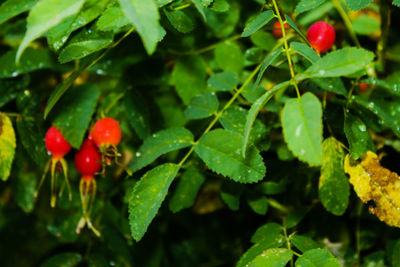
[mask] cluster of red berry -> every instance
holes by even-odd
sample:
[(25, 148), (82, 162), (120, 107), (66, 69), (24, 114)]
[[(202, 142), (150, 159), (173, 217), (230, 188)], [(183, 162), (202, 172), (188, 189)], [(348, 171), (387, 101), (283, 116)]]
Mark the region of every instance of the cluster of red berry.
[[(120, 142), (121, 138), (121, 129), (118, 122), (112, 118), (102, 118), (95, 123), (89, 135), (88, 139), (84, 141), (79, 150), (75, 155), (75, 167), (82, 176), (80, 183), (80, 195), (82, 204), (83, 214), (77, 228), (77, 233), (87, 224), (97, 235), (101, 235), (93, 226), (90, 219), (90, 215), (94, 200), (96, 189), (96, 182), (94, 176), (100, 172), (104, 175), (105, 166), (110, 163), (110, 157), (116, 158), (118, 155), (116, 147)], [(64, 156), (70, 151), (71, 147), (60, 131), (53, 125), (47, 132), (45, 138), (45, 145), (49, 153), (53, 156), (46, 165), (44, 173), (37, 190), (35, 196), (36, 197), (49, 169), (51, 169), (51, 198), (50, 205), (55, 208), (56, 200), (55, 192), (57, 187), (56, 180), (58, 173), (63, 172), (65, 177), (65, 181), (68, 187), (70, 200), (72, 196), (67, 174), (67, 165)]]

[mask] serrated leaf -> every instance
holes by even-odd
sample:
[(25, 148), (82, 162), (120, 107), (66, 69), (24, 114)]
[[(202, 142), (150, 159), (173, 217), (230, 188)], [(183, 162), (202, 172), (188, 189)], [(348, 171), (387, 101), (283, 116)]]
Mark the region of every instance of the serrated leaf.
[(25, 149), (33, 160), (40, 166), (44, 166), (46, 159), (47, 152), (44, 145), (44, 138), (45, 134), (42, 129), (42, 123), (36, 119), (29, 117), (24, 116), (17, 119), (16, 124), (19, 137), (22, 144)]
[(400, 7), (400, 0), (393, 0), (392, 4), (398, 7)]
[(374, 151), (375, 147), (371, 137), (364, 122), (359, 118), (347, 112), (347, 116), (345, 116), (344, 128), (344, 132), (346, 136), (348, 143), (349, 143), (350, 157), (354, 159), (358, 159), (363, 155), (369, 150)]
[(274, 19), (274, 13), (272, 10), (268, 10), (259, 14), (248, 23), (244, 29), (242, 33), (242, 37), (247, 37), (251, 35), (268, 23), (273, 17)]
[(112, 6), (108, 8), (107, 8), (98, 19), (96, 23), (96, 26), (98, 30), (103, 31), (112, 31), (115, 33), (119, 31), (122, 27), (127, 25), (131, 22), (124, 16), (122, 9), (118, 6)]
[(253, 86), (253, 92), (257, 86), (258, 87), (259, 84), (263, 75), (266, 70), (277, 58), (281, 53), (281, 47), (279, 47), (273, 51), (269, 53), (263, 62), (259, 71), (255, 82)]
[(235, 88), (236, 88), (239, 83), (239, 78), (236, 73), (229, 71), (225, 71), (223, 72), (217, 73), (209, 78), (207, 83), (209, 87), (217, 91), (229, 91)]
[(282, 125), (284, 136), (284, 138), (293, 154), (302, 161), (309, 163), (310, 165), (317, 166), (321, 164), (322, 160), (322, 107), (318, 98), (311, 93), (306, 93), (301, 96), (301, 100), (294, 98), (289, 100), (285, 105), (282, 112)]
[[(240, 13), (241, 9), (240, 5), (236, 2), (231, 2), (229, 12), (216, 12), (208, 8), (204, 8), (204, 12), (206, 17), (206, 22), (210, 29), (217, 38), (223, 38), (227, 37), (234, 32), (240, 17)], [(197, 0), (191, 0), (194, 1), (199, 1)]]
[(58, 104), (54, 114), (53, 124), (61, 131), (72, 147), (79, 149), (83, 140), (95, 110), (100, 93), (96, 86), (89, 83), (73, 88), (66, 94), (64, 96)]
[(259, 112), (267, 102), (271, 99), (274, 94), (281, 90), (285, 89), (291, 83), (288, 81), (286, 81), (275, 86), (269, 90), (255, 101), (254, 103), (251, 107), (248, 113), (244, 130), (242, 145), (242, 154), (243, 158), (246, 154), (246, 151), (251, 131), (254, 123)]
[(145, 48), (148, 54), (154, 53), (157, 43), (162, 39), (165, 34), (165, 30), (161, 26), (159, 23), (160, 16), (159, 15), (158, 8), (154, 0), (119, 0), (120, 5), (125, 15), (136, 28), (141, 38)]
[(375, 153), (369, 151), (362, 157), (360, 162), (350, 159), (349, 155), (346, 155), (344, 166), (344, 171), (350, 175), (350, 182), (353, 186), (356, 193), (363, 203), (367, 203), (369, 201), (374, 201), (374, 207), (370, 206), (369, 211), (377, 216), (382, 221), (391, 226), (400, 227), (400, 197), (397, 189), (400, 184), (400, 177), (394, 172), (381, 166), (378, 157)]
[(130, 124), (134, 129), (137, 134), (142, 140), (148, 137), (151, 131), (150, 126), (150, 111), (145, 98), (138, 92), (134, 91), (131, 91), (126, 93), (124, 97), (124, 101), (125, 107)]
[[(109, 3), (109, 0), (86, 0), (81, 9), (76, 15), (69, 17), (51, 29), (49, 31), (46, 35), (47, 36), (49, 45), (57, 52), (65, 43), (68, 39), (72, 32), (86, 25), (92, 21), (100, 15), (104, 10)], [(122, 18), (124, 16), (121, 14)]]
[(27, 48), (21, 58), (19, 64), (15, 64), (16, 51), (12, 50), (4, 54), (0, 58), (0, 78), (6, 78), (15, 77), (28, 72), (35, 71), (41, 69), (53, 68), (55, 65), (55, 61), (52, 53), (48, 50), (43, 48), (35, 49), (31, 48)]
[(336, 258), (326, 249), (313, 249), (307, 251), (296, 260), (295, 265), (297, 267), (340, 267), (342, 266)]
[(278, 239), (283, 238), (282, 232), (284, 230), (282, 226), (276, 223), (268, 223), (258, 228), (251, 238), (251, 242), (254, 243), (262, 243), (264, 239), (270, 239), (272, 236), (274, 239)]
[(279, 233), (271, 233), (250, 248), (244, 253), (236, 265), (236, 267), (244, 267), (249, 266), (248, 264), (254, 259), (261, 254), (266, 250), (272, 248), (280, 247), (285, 241), (285, 237)]
[(304, 253), (309, 250), (314, 249), (320, 248), (321, 246), (310, 238), (306, 236), (294, 234), (290, 239), (290, 242), (299, 250), (303, 253)]
[(175, 89), (185, 105), (188, 105), (191, 99), (195, 96), (205, 91), (206, 87), (206, 64), (203, 58), (199, 56), (182, 57), (176, 64), (172, 73), (172, 82), (175, 86)]
[(199, 95), (193, 98), (187, 108), (184, 112), (185, 117), (189, 119), (200, 119), (208, 117), (212, 115), (218, 110), (219, 104), (218, 98), (214, 92), (208, 92)]
[(343, 82), (341, 78), (335, 77), (331, 78), (316, 78), (310, 79), (311, 83), (315, 84), (321, 88), (322, 89), (326, 91), (345, 96), (347, 98), (348, 93)]
[(32, 8), (28, 16), (27, 21), (27, 30), (25, 34), (24, 38), (18, 49), (15, 61), (18, 62), (22, 54), (28, 45), (34, 40), (42, 36), (50, 29), (58, 24), (64, 19), (75, 14), (79, 11), (83, 4), (84, 0), (72, 0), (68, 1), (60, 0), (41, 0)]
[(58, 58), (59, 62), (63, 64), (71, 61), (85, 57), (93, 53), (105, 48), (110, 45), (113, 41), (113, 35), (110, 33), (103, 33), (101, 34), (93, 30), (88, 30), (84, 29), (66, 44), (66, 45), (61, 51)]
[(235, 181), (243, 183), (251, 183), (259, 181), (264, 177), (266, 170), (263, 160), (258, 151), (254, 146), (250, 146), (245, 159), (241, 156), (240, 147), (241, 136), (233, 132), (221, 129), (218, 129), (211, 131), (201, 137), (198, 143), (195, 147), (195, 151), (211, 170), (228, 177)]
[(349, 201), (350, 189), (348, 181), (344, 171), (343, 163), (344, 159), (344, 154), (341, 143), (331, 136), (330, 138), (325, 139), (322, 145), (323, 153), (321, 169), (321, 174), (319, 182), (319, 196), (324, 207), (333, 214), (338, 216), (343, 214), (346, 210)]
[(6, 181), (10, 175), (12, 163), (14, 158), (15, 153), (16, 143), (15, 133), (10, 118), (4, 114), (0, 112), (0, 170), (0, 180)]
[(180, 166), (172, 163), (169, 163), (160, 165), (146, 173), (135, 185), (129, 197), (129, 221), (133, 238), (138, 241), (142, 238), (151, 222), (156, 215), (168, 191), (170, 185), (179, 171)]
[(191, 207), (194, 204), (197, 194), (205, 180), (205, 178), (195, 167), (190, 167), (183, 173), (169, 203), (169, 207), (172, 212), (176, 213), (183, 209)]
[(369, 101), (364, 99), (358, 96), (353, 95), (351, 99), (357, 104), (367, 109), (372, 112), (386, 123), (393, 131), (397, 136), (400, 136), (400, 125), (398, 121), (397, 120), (398, 116), (396, 116), (397, 112), (396, 103), (385, 102), (373, 101), (375, 100)]
[(160, 131), (147, 138), (142, 145), (138, 150), (135, 157), (130, 164), (129, 167), (132, 172), (134, 172), (146, 166), (162, 155), (169, 152), (191, 146), (194, 141), (194, 137), (190, 131), (186, 129), (181, 127), (172, 128)]
[(305, 58), (312, 63), (314, 63), (320, 59), (320, 56), (310, 47), (302, 43), (298, 42), (291, 42), (290, 45), (290, 49), (297, 53), (301, 55)]
[(346, 3), (349, 8), (354, 11), (357, 11), (365, 7), (370, 3), (373, 1), (371, 0), (346, 0)]
[(3, 2), (0, 7), (0, 24), (1, 24), (10, 19), (22, 13), (31, 9), (37, 2), (36, 0), (8, 0), (4, 2)]
[(176, 30), (182, 33), (188, 33), (194, 30), (195, 24), (191, 17), (187, 15), (184, 11), (180, 10), (170, 10), (164, 9), (164, 13), (171, 24)]
[(302, 80), (307, 78), (320, 77), (337, 77), (351, 74), (363, 69), (374, 59), (374, 54), (367, 50), (360, 48), (351, 47), (348, 47), (329, 53), (317, 61), (304, 72), (300, 74), (296, 77), (296, 80)]
[(293, 255), (292, 251), (289, 250), (284, 248), (271, 248), (264, 251), (248, 264), (249, 267), (284, 267), (291, 259)]
[(214, 0), (212, 5), (210, 9), (216, 12), (225, 12), (229, 11), (230, 7), (230, 5), (227, 0)]
[(225, 71), (231, 71), (237, 73), (235, 74), (240, 74), (244, 67), (244, 56), (241, 50), (240, 46), (232, 42), (225, 42), (218, 44), (215, 48), (214, 52), (215, 56), (215, 60), (218, 67)]
[(315, 8), (324, 3), (327, 0), (302, 0), (296, 5), (295, 12), (299, 14)]
[(72, 267), (76, 266), (81, 262), (82, 258), (80, 254), (71, 252), (68, 252), (59, 254), (53, 256), (45, 261), (41, 266), (42, 267), (50, 267), (59, 266), (68, 267)]

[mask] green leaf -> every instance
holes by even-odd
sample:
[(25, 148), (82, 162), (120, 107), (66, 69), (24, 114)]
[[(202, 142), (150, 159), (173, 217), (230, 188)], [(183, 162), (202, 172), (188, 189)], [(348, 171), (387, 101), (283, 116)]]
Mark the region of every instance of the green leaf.
[(60, 101), (54, 114), (53, 124), (61, 131), (72, 147), (79, 149), (83, 140), (95, 110), (100, 93), (96, 86), (87, 83), (76, 87), (69, 91)]
[(229, 11), (230, 7), (230, 4), (226, 1), (228, 0), (214, 0), (212, 5), (210, 9), (216, 12), (225, 12)]
[(235, 211), (239, 210), (240, 202), (240, 198), (244, 189), (240, 184), (234, 182), (229, 180), (225, 180), (222, 185), (220, 194), (221, 198), (224, 202), (231, 210)]
[(349, 8), (354, 11), (357, 11), (365, 7), (370, 3), (373, 1), (371, 0), (346, 0), (346, 3)]
[(313, 249), (307, 251), (296, 260), (295, 265), (297, 267), (341, 267), (341, 265), (336, 258), (333, 257), (327, 249)]
[(215, 48), (214, 52), (215, 56), (215, 60), (218, 67), (225, 71), (231, 71), (237, 74), (241, 73), (244, 67), (244, 56), (241, 50), (240, 46), (232, 42), (225, 42), (218, 44)]
[(282, 234), (283, 230), (284, 230), (282, 226), (276, 223), (268, 223), (258, 228), (251, 238), (251, 242), (254, 243), (262, 243), (264, 239), (265, 239), (269, 240), (272, 236), (275, 239), (279, 239), (284, 238)]
[(254, 45), (267, 51), (271, 51), (274, 47), (276, 44), (276, 39), (271, 33), (263, 31), (258, 31), (256, 32), (250, 36), (250, 39)]
[(244, 132), (242, 144), (242, 154), (243, 158), (246, 154), (246, 151), (251, 131), (254, 123), (259, 112), (264, 106), (272, 97), (272, 96), (280, 90), (284, 90), (288, 85), (289, 87), (290, 81), (286, 81), (275, 86), (269, 90), (254, 102), (249, 111), (246, 119), (246, 123), (244, 128)]
[(53, 256), (45, 261), (41, 266), (42, 267), (52, 267), (57, 266), (68, 267), (72, 267), (76, 266), (81, 262), (82, 258), (80, 254), (71, 252), (68, 252), (59, 254)]
[[(72, 32), (86, 25), (92, 21), (100, 15), (104, 10), (109, 3), (109, 0), (100, 0), (102, 1), (94, 0), (86, 0), (81, 9), (75, 16), (71, 16), (64, 20), (62, 22), (51, 29), (49, 31), (46, 35), (47, 35), (49, 45), (57, 52), (65, 43), (68, 39)], [(123, 17), (123, 14), (120, 15)]]
[(292, 251), (289, 250), (284, 248), (271, 248), (264, 251), (248, 264), (249, 267), (284, 267), (291, 259), (293, 255)]
[(40, 166), (44, 166), (47, 159), (47, 152), (44, 145), (44, 138), (45, 134), (43, 131), (42, 123), (38, 120), (31, 117), (26, 116), (18, 117), (16, 122), (18, 134), (21, 142), (23, 146), (33, 160)]
[(111, 33), (107, 32), (108, 33), (100, 33), (93, 30), (88, 30), (84, 29), (67, 43), (66, 47), (63, 49), (61, 51), (58, 58), (59, 62), (63, 64), (71, 61), (85, 57), (93, 53), (105, 48), (110, 45), (113, 41), (113, 37)]
[(151, 131), (150, 126), (150, 112), (149, 107), (146, 100), (139, 92), (133, 91), (128, 91), (124, 97), (124, 103), (130, 125), (132, 126), (137, 134), (142, 140), (148, 137)]
[(281, 53), (281, 47), (278, 47), (278, 48), (268, 54), (268, 55), (263, 62), (259, 72), (258, 73), (256, 80), (253, 86), (253, 91), (258, 87), (263, 75), (266, 70), (277, 58)]
[(311, 93), (308, 92), (302, 95), (300, 100), (296, 98), (290, 99), (285, 105), (283, 109), (281, 118), (284, 138), (288, 145), (288, 147), (293, 154), (302, 161), (306, 162), (313, 166), (321, 165), (322, 159), (322, 108), (319, 99)]
[(151, 222), (156, 215), (168, 191), (170, 185), (179, 171), (180, 166), (172, 163), (165, 163), (167, 164), (160, 165), (146, 173), (135, 185), (129, 196), (129, 221), (133, 238), (138, 241), (142, 238)]
[(218, 109), (219, 104), (218, 99), (215, 93), (213, 92), (208, 92), (199, 95), (193, 98), (187, 108), (184, 112), (185, 117), (189, 119), (200, 119), (208, 117), (214, 114)]
[(268, 210), (268, 206), (267, 197), (266, 197), (262, 195), (253, 193), (254, 194), (248, 194), (247, 197), (247, 202), (250, 208), (257, 214), (261, 215), (265, 215), (266, 214)]
[(254, 259), (258, 256), (262, 254), (267, 249), (279, 247), (285, 243), (285, 237), (279, 233), (273, 232), (274, 233), (270, 232), (272, 233), (266, 235), (265, 238), (262, 239), (245, 252), (240, 259), (237, 264), (236, 267), (244, 267), (249, 266), (248, 264)]
[(287, 22), (299, 35), (310, 47), (311, 45), (308, 40), (302, 32), (297, 26), (295, 22), (292, 20), (290, 16), (286, 15), (285, 14), (285, 18)]
[(193, 167), (189, 167), (182, 175), (169, 203), (169, 207), (171, 211), (175, 213), (180, 211), (183, 209), (191, 207), (194, 204), (197, 194), (205, 180), (205, 178), (197, 169)]
[(343, 82), (340, 78), (332, 77), (334, 78), (316, 78), (310, 79), (310, 81), (318, 86), (322, 89), (326, 91), (345, 96), (347, 98), (348, 93)]
[(221, 129), (216, 129), (202, 136), (195, 147), (195, 151), (211, 170), (228, 177), (235, 181), (243, 183), (251, 183), (259, 181), (264, 177), (266, 170), (263, 160), (258, 151), (254, 146), (250, 146), (245, 159), (240, 155), (240, 146), (241, 136), (233, 132)]
[(400, 7), (400, 0), (393, 0), (392, 4), (398, 7)]
[(120, 5), (125, 15), (135, 27), (141, 38), (145, 48), (148, 54), (152, 54), (156, 50), (156, 46), (158, 42), (162, 39), (165, 34), (165, 30), (161, 26), (159, 23), (159, 18), (160, 18), (157, 6), (154, 0), (119, 0)]
[(326, 209), (328, 211), (335, 215), (339, 216), (345, 213), (349, 201), (350, 189), (347, 177), (344, 171), (343, 163), (344, 161), (344, 152), (342, 148), (342, 144), (334, 138), (330, 137), (325, 140), (322, 145), (323, 153), (321, 169), (321, 174), (319, 182), (319, 196), (323, 205)]
[(10, 174), (12, 164), (14, 157), (16, 145), (16, 141), (15, 134), (11, 121), (5, 114), (0, 112), (0, 148), (1, 146), (0, 155), (0, 180), (6, 181)]
[[(225, 12), (223, 13), (214, 11), (210, 9), (204, 8), (204, 12), (207, 19), (206, 22), (209, 28), (214, 34), (217, 38), (223, 38), (227, 37), (234, 32), (240, 18), (241, 6), (236, 2), (231, 2), (229, 12)], [(199, 0), (192, 0), (193, 2)]]
[(36, 0), (8, 0), (4, 2), (3, 2), (0, 7), (0, 24), (1, 24), (10, 19), (22, 13), (31, 9), (37, 2)]
[(42, 69), (52, 68), (55, 66), (55, 62), (53, 54), (49, 50), (42, 48), (36, 49), (28, 48), (22, 56), (18, 65), (15, 63), (16, 51), (12, 50), (4, 54), (0, 58), (0, 78), (6, 78), (15, 77), (22, 74)]
[(18, 94), (29, 85), (30, 80), (28, 75), (24, 75), (16, 78), (10, 79), (0, 79), (0, 107), (2, 107), (13, 100), (17, 98)]
[(251, 35), (268, 23), (273, 17), (274, 19), (274, 13), (272, 10), (268, 10), (259, 14), (247, 24), (242, 33), (242, 37), (247, 37)]
[(191, 0), (191, 1), (194, 5), (202, 17), (204, 21), (208, 21), (207, 20), (204, 9), (203, 5), (202, 5), (200, 0)]
[(337, 77), (351, 74), (360, 70), (366, 67), (374, 58), (374, 54), (367, 50), (360, 48), (351, 47), (348, 47), (329, 53), (325, 56), (317, 61), (311, 66), (303, 73), (296, 77), (296, 80), (302, 80), (307, 78), (320, 77)]
[(288, 216), (287, 217), (286, 224), (286, 228), (289, 229), (299, 224), (303, 219), (308, 212), (309, 210), (309, 208), (305, 207), (297, 207), (297, 208), (290, 212)]
[[(222, 115), (219, 119), (219, 121), (224, 128), (231, 131), (236, 132), (241, 135), (243, 135), (246, 121), (247, 111), (239, 106), (232, 106), (225, 110)], [(256, 120), (253, 128), (251, 133), (249, 137), (250, 142), (254, 144), (258, 147), (264, 143), (265, 144), (268, 137), (268, 132), (269, 132), (267, 128), (260, 120)]]
[(361, 82), (363, 82), (373, 86), (376, 86), (384, 88), (385, 90), (394, 95), (400, 95), (400, 81), (399, 76), (397, 72), (395, 72), (384, 80), (381, 80), (377, 78), (372, 77), (365, 79), (361, 80)]
[(208, 86), (217, 91), (229, 91), (235, 88), (236, 88), (239, 83), (239, 78), (236, 73), (229, 71), (224, 71), (226, 72), (221, 72), (216, 74), (212, 76), (208, 79)]
[(363, 15), (362, 15), (358, 17), (352, 22), (352, 26), (355, 33), (362, 35), (367, 35), (375, 33), (379, 31), (380, 29), (380, 24), (379, 20), (371, 16)]
[(310, 238), (306, 236), (294, 234), (290, 239), (290, 242), (299, 250), (303, 253), (304, 253), (309, 250), (313, 249), (317, 249), (321, 246)]
[(298, 42), (291, 42), (290, 45), (290, 49), (297, 53), (301, 55), (305, 58), (312, 63), (314, 63), (320, 59), (320, 56), (310, 47), (302, 43)]
[(166, 9), (164, 9), (164, 13), (171, 24), (176, 30), (182, 33), (187, 33), (192, 32), (195, 26), (195, 23), (191, 17), (187, 15), (184, 11), (180, 10), (172, 10), (170, 11)]
[(80, 9), (83, 4), (84, 0), (72, 0), (68, 1), (60, 0), (41, 0), (32, 8), (28, 16), (27, 21), (27, 30), (25, 34), (24, 38), (18, 49), (16, 56), (16, 62), (18, 62), (22, 54), (28, 45), (34, 40), (40, 37), (53, 27), (60, 23), (64, 19), (77, 13)]
[[(393, 131), (399, 138), (400, 136), (400, 126), (397, 120), (399, 116), (396, 116), (396, 103), (381, 103), (378, 101), (368, 101), (358, 96), (357, 96), (352, 95), (352, 100), (357, 104), (365, 108), (373, 113), (386, 123)], [(391, 104), (395, 105), (392, 108)], [(392, 116), (392, 112), (393, 114), (395, 116)]]
[(130, 22), (124, 15), (122, 9), (118, 6), (112, 6), (108, 8), (107, 8), (98, 19), (96, 23), (96, 26), (98, 30), (103, 31), (111, 31), (115, 33), (121, 30), (121, 28), (129, 24), (130, 24)]
[(13, 180), (12, 186), (13, 194), (15, 200), (17, 204), (24, 212), (28, 213), (33, 211), (34, 207), (34, 196), (36, 188), (36, 175), (33, 173), (27, 173), (23, 171), (20, 171)]
[(198, 56), (192, 56), (180, 58), (176, 64), (172, 73), (172, 82), (175, 86), (176, 91), (186, 106), (188, 105), (191, 99), (195, 96), (205, 91), (206, 87), (206, 64), (202, 57)]
[(400, 240), (397, 240), (393, 248), (391, 255), (389, 255), (392, 266), (400, 266)]
[(160, 131), (145, 139), (144, 143), (142, 145), (138, 150), (135, 157), (130, 164), (129, 167), (132, 172), (134, 172), (146, 166), (155, 160), (160, 156), (169, 152), (191, 146), (194, 141), (194, 137), (190, 131), (186, 129), (181, 127), (172, 128)]
[(347, 116), (345, 116), (344, 128), (344, 132), (349, 143), (350, 157), (354, 159), (359, 159), (363, 155), (369, 150), (371, 151), (375, 151), (374, 144), (365, 124), (362, 120), (355, 116), (347, 112)]
[(296, 5), (295, 12), (299, 14), (315, 8), (324, 3), (327, 0), (302, 0)]

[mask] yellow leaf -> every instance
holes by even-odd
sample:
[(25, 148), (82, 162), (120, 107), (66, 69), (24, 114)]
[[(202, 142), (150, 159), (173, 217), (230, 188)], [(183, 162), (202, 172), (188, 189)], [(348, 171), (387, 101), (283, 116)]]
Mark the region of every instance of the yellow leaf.
[(348, 154), (345, 159), (344, 168), (346, 173), (350, 174), (350, 182), (354, 187), (354, 189), (362, 202), (374, 201), (376, 207), (370, 206), (369, 208), (370, 212), (376, 215), (381, 220), (391, 226), (400, 227), (400, 179), (399, 175), (385, 168), (380, 165), (378, 156), (374, 153), (369, 151), (361, 158), (361, 162), (351, 159)]
[(15, 152), (16, 142), (14, 130), (10, 119), (4, 114), (0, 112), (0, 179), (4, 181), (7, 180), (10, 173), (11, 167)]

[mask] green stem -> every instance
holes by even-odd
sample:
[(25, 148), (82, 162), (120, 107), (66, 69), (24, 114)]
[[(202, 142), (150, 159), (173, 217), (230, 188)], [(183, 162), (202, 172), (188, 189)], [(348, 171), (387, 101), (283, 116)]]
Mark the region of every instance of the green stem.
[(347, 13), (344, 9), (342, 5), (341, 0), (332, 0), (332, 3), (342, 18), (348, 31), (356, 46), (360, 48), (361, 46), (357, 37), (356, 34), (353, 29), (352, 24), (349, 17)]
[(269, 206), (270, 206), (276, 209), (277, 210), (278, 210), (285, 214), (288, 214), (289, 212), (288, 208), (278, 202), (274, 199), (273, 200), (272, 198), (267, 200)]
[(380, 3), (381, 27), (380, 25), (381, 33), (381, 35), (377, 45), (377, 58), (378, 65), (381, 67), (381, 71), (383, 71), (385, 66), (385, 56), (387, 48), (387, 44), (389, 35), (390, 19), (390, 5), (388, 1), (384, 0), (381, 0)]

